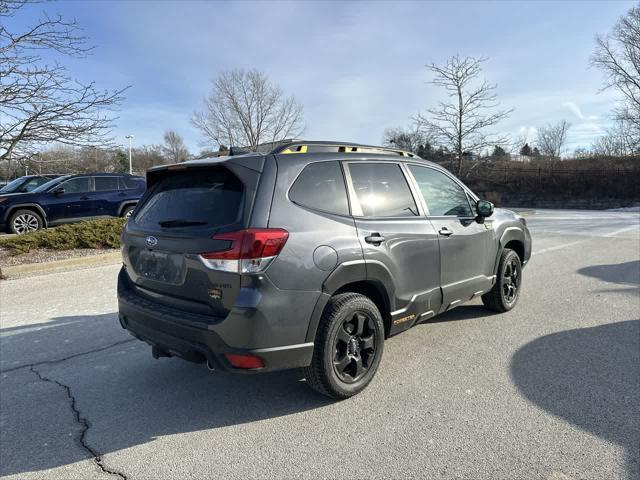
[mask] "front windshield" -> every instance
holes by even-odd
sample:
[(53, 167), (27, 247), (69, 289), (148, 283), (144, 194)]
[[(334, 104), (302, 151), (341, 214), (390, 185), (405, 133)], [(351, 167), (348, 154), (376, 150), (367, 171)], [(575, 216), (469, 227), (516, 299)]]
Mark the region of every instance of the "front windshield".
[(66, 176), (58, 177), (47, 182), (38, 187), (31, 192), (32, 193), (38, 193), (46, 191), (53, 186), (70, 177), (67, 174)]
[(20, 177), (10, 182), (6, 185), (0, 189), (0, 193), (8, 193), (12, 192), (18, 188), (25, 180), (25, 178), (24, 177)]

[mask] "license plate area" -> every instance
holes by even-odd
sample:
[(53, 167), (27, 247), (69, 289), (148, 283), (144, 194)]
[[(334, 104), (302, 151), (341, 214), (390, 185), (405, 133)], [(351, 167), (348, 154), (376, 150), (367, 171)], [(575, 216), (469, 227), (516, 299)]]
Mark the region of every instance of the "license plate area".
[(185, 260), (183, 256), (184, 255), (152, 250), (141, 250), (136, 261), (134, 269), (138, 275), (144, 278), (169, 284), (177, 285), (183, 283), (185, 275)]

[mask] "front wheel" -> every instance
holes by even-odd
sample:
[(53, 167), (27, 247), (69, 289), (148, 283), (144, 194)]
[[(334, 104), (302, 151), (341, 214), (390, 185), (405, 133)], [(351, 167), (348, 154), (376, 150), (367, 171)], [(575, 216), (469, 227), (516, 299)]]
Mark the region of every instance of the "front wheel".
[(121, 217), (122, 217), (128, 220), (131, 216), (135, 208), (135, 206), (128, 206), (124, 208), (121, 213)]
[(384, 325), (380, 312), (374, 303), (366, 296), (353, 293), (345, 293), (334, 296), (326, 307), (319, 324), (311, 366), (305, 368), (305, 374), (308, 385), (318, 392), (335, 399), (344, 399), (359, 393), (369, 384), (376, 372), (382, 357), (384, 342)]
[(18, 210), (11, 215), (9, 222), (9, 228), (10, 232), (19, 235), (35, 231), (41, 229), (43, 226), (43, 221), (41, 216), (32, 210)]
[(496, 281), (492, 289), (481, 297), (484, 305), (491, 310), (502, 313), (506, 312), (514, 308), (519, 298), (522, 284), (522, 265), (518, 254), (514, 251), (510, 249), (504, 249), (502, 253), (498, 269), (498, 273)]

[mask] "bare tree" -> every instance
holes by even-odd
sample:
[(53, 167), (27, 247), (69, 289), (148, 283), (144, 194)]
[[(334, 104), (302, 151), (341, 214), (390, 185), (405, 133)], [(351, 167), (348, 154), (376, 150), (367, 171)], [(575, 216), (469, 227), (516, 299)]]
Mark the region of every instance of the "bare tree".
[(609, 128), (605, 134), (594, 141), (591, 147), (592, 152), (596, 155), (608, 157), (620, 157), (626, 155), (637, 154), (640, 149), (640, 140), (635, 133), (634, 129), (626, 122), (617, 121), (611, 128)]
[(605, 74), (605, 81), (601, 90), (615, 89), (621, 93), (623, 101), (619, 107), (614, 110), (615, 118), (619, 121), (627, 124), (627, 129), (631, 128), (636, 140), (640, 142), (640, 6), (635, 6), (629, 10), (625, 16), (621, 17), (608, 35), (596, 37), (596, 48), (591, 58), (591, 64), (601, 69)]
[(567, 134), (571, 124), (563, 120), (555, 124), (549, 124), (538, 129), (536, 137), (536, 144), (542, 156), (559, 159), (561, 156), (567, 143)]
[(165, 156), (170, 162), (175, 163), (181, 162), (186, 160), (191, 156), (181, 136), (173, 130), (167, 130), (164, 135), (164, 144), (162, 148)]
[(386, 128), (383, 135), (383, 144), (389, 147), (407, 151), (417, 154), (426, 148), (426, 146), (431, 146), (432, 140), (425, 132), (420, 130), (417, 124), (414, 128)]
[(204, 100), (204, 111), (194, 113), (192, 123), (201, 130), (207, 139), (217, 145), (240, 146), (255, 150), (261, 143), (272, 143), (288, 138), (299, 136), (304, 129), (303, 122), (303, 109), (293, 96), (286, 97), (282, 89), (270, 81), (264, 73), (254, 70), (236, 70), (224, 72), (213, 81), (212, 91)]
[(86, 84), (71, 78), (62, 64), (47, 64), (42, 54), (57, 53), (67, 57), (80, 58), (89, 54), (91, 50), (74, 19), (69, 21), (59, 16), (52, 17), (45, 15), (34, 23), (21, 31), (10, 31), (8, 24), (29, 0), (0, 0), (0, 160), (25, 160), (37, 153), (44, 145), (53, 142), (69, 145), (84, 146), (96, 146), (108, 143), (108, 136), (113, 118), (106, 113), (121, 102), (124, 89), (111, 91), (99, 90), (93, 82)]
[(478, 152), (491, 146), (508, 143), (508, 137), (490, 134), (486, 130), (509, 116), (513, 109), (500, 110), (496, 94), (497, 86), (479, 78), (482, 71), (482, 64), (488, 59), (469, 57), (462, 58), (457, 55), (450, 58), (445, 65), (432, 64), (427, 67), (434, 73), (433, 84), (444, 88), (451, 100), (447, 102), (440, 102), (437, 107), (428, 109), (429, 119), (419, 114), (416, 119), (420, 125), (443, 145), (455, 152), (457, 161), (456, 174), (461, 175), (463, 152)]

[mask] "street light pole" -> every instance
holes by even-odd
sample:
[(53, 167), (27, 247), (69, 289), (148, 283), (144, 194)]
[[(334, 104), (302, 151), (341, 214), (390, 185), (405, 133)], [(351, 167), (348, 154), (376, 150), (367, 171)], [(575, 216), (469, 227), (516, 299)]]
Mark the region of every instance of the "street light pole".
[(126, 137), (129, 141), (129, 174), (132, 174), (132, 139), (135, 137), (132, 135), (127, 135)]

